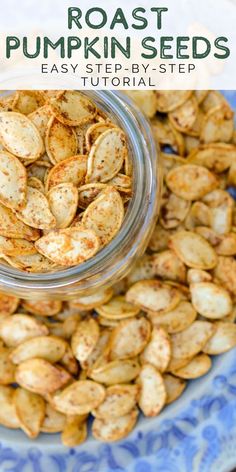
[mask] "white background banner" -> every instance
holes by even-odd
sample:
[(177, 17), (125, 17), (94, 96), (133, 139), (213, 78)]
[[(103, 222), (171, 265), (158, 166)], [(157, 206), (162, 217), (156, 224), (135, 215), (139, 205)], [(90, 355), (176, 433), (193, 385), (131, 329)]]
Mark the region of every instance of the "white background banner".
[[(1, 0), (0, 33), (0, 89), (58, 88), (99, 89), (217, 89), (231, 90), (236, 88), (236, 0), (164, 0), (157, 4), (153, 1), (123, 0), (76, 1), (66, 0)], [(74, 9), (69, 16), (68, 8)]]

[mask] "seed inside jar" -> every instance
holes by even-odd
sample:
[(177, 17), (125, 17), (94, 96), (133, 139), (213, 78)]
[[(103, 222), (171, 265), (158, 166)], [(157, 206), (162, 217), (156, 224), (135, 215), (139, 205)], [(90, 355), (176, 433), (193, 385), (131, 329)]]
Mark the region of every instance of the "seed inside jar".
[(54, 93), (47, 93), (43, 91), (20, 91), (1, 101), (0, 114), (1, 168), (0, 173), (0, 236), (5, 238), (0, 246), (0, 257), (7, 263), (16, 268), (30, 272), (45, 272), (78, 265), (93, 257), (117, 235), (120, 230), (132, 191), (132, 175), (127, 167), (128, 155), (127, 138), (123, 130), (98, 108), (87, 96), (76, 91), (58, 91)]

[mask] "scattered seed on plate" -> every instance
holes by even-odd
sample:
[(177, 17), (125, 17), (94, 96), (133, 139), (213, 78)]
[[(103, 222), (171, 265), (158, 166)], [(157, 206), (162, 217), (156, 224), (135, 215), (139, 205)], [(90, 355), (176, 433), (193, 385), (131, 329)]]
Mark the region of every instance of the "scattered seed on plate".
[[(208, 341), (214, 333), (214, 326), (212, 323), (199, 320), (197, 320), (184, 330), (171, 336), (172, 355), (174, 360), (180, 361), (183, 360), (188, 362), (197, 354), (204, 349), (204, 347)], [(174, 369), (173, 364), (171, 359), (168, 369), (171, 371)]]
[(0, 292), (0, 316), (5, 315), (10, 315), (16, 312), (18, 306), (20, 301), (19, 298), (11, 295), (5, 294), (7, 293)]
[(36, 393), (43, 396), (52, 393), (66, 385), (71, 379), (70, 374), (62, 368), (52, 364), (44, 359), (39, 358), (27, 359), (29, 360), (24, 361), (17, 366), (16, 371), (15, 378), (17, 383), (23, 388), (31, 392)]
[(86, 414), (92, 411), (93, 409), (98, 407), (103, 401), (105, 397), (105, 389), (102, 385), (91, 380), (80, 380), (73, 383), (67, 387), (60, 393), (56, 393), (53, 397), (53, 404), (59, 411), (68, 415), (79, 415)]
[(125, 437), (131, 432), (135, 425), (138, 417), (138, 409), (136, 408), (127, 414), (118, 418), (108, 418), (104, 419), (95, 418), (93, 422), (92, 429), (92, 434), (94, 438), (100, 440), (100, 441), (111, 442), (120, 440)]
[(10, 357), (11, 350), (7, 348), (5, 348), (1, 346), (0, 349), (0, 385), (9, 385), (13, 383), (14, 383), (15, 377), (15, 367)]
[(110, 362), (104, 362), (98, 366), (93, 366), (89, 373), (89, 377), (96, 381), (106, 385), (113, 385), (123, 383), (127, 383), (135, 379), (138, 375), (140, 371), (140, 365), (137, 359), (127, 359), (123, 360), (117, 360)]
[(61, 338), (48, 335), (50, 336), (38, 336), (24, 341), (19, 345), (11, 351), (10, 358), (13, 363), (17, 365), (29, 359), (35, 358), (39, 358), (44, 359), (52, 363), (60, 362), (65, 354), (67, 346), (66, 342)]
[(132, 286), (128, 290), (126, 294), (126, 300), (147, 312), (150, 311), (157, 313), (162, 313), (167, 312), (175, 308), (178, 304), (181, 298), (180, 292), (175, 288), (169, 285), (158, 280), (144, 280), (137, 282)]
[(94, 349), (95, 348), (99, 338), (99, 326), (97, 322), (94, 318), (89, 318), (91, 319), (84, 320), (78, 323), (77, 327), (72, 337), (71, 342), (72, 350), (74, 355), (76, 359), (82, 362), (86, 361), (91, 354)]
[(118, 325), (112, 332), (109, 342), (109, 357), (111, 360), (122, 359), (127, 359), (135, 357), (143, 351), (149, 340), (150, 336), (150, 323), (145, 317), (137, 318), (129, 318), (131, 319), (121, 321)]
[(179, 131), (183, 133), (187, 133), (190, 131), (197, 119), (198, 112), (198, 108), (197, 101), (194, 95), (191, 95), (183, 104), (171, 112), (169, 114), (169, 118), (173, 126)]
[(179, 197), (186, 200), (198, 200), (208, 193), (213, 190), (217, 187), (217, 179), (214, 174), (204, 167), (195, 165), (185, 164), (183, 170), (182, 166), (171, 169), (166, 178), (166, 183), (170, 190), (174, 193)]
[(73, 416), (68, 416), (61, 435), (61, 440), (63, 445), (69, 447), (74, 447), (79, 445), (85, 441), (87, 437), (87, 415), (71, 415)]
[(106, 392), (106, 396), (104, 400), (92, 413), (97, 418), (117, 418), (125, 415), (129, 413), (135, 406), (137, 402), (138, 397), (139, 389), (137, 385), (124, 385), (115, 385), (107, 388)]
[(155, 91), (149, 90), (143, 90), (141, 94), (139, 91), (125, 91), (126, 95), (130, 97), (142, 111), (144, 114), (148, 116), (148, 118), (152, 118), (156, 113), (158, 105), (158, 97)]
[(211, 358), (207, 355), (203, 353), (201, 353), (194, 357), (190, 362), (180, 369), (172, 370), (172, 373), (177, 377), (184, 379), (194, 379), (204, 375), (211, 369)]
[(152, 330), (150, 342), (146, 346), (141, 355), (140, 358), (142, 364), (149, 363), (153, 365), (158, 371), (162, 373), (166, 370), (171, 358), (171, 342), (167, 332), (162, 327), (154, 326)]
[(197, 313), (192, 304), (187, 301), (183, 300), (179, 302), (176, 308), (167, 312), (162, 314), (151, 312), (148, 313), (148, 317), (154, 326), (161, 326), (165, 328), (169, 334), (176, 333), (182, 331), (192, 324), (195, 320), (197, 316)]
[(47, 335), (49, 331), (46, 325), (29, 315), (23, 314), (14, 314), (3, 318), (0, 322), (0, 337), (8, 347), (14, 347), (29, 339), (34, 337), (43, 335)]
[(203, 348), (203, 352), (210, 355), (217, 355), (225, 352), (235, 347), (236, 345), (236, 325), (233, 323), (220, 321), (214, 322), (215, 331)]
[(29, 438), (35, 438), (39, 435), (41, 426), (44, 420), (45, 414), (45, 402), (41, 396), (31, 392), (22, 388), (17, 388), (15, 392), (14, 398), (14, 402), (16, 410), (16, 414), (18, 418), (21, 429), (24, 431)]
[(133, 317), (139, 314), (139, 308), (134, 305), (133, 304), (126, 301), (124, 296), (120, 295), (117, 295), (112, 298), (108, 303), (102, 305), (96, 308), (97, 313), (99, 313), (102, 317), (113, 320), (119, 320), (126, 319), (132, 317)]
[(211, 107), (207, 113), (206, 113), (202, 122), (200, 137), (200, 141), (203, 143), (226, 142), (224, 143), (230, 142), (233, 135), (234, 128), (233, 113), (229, 107), (222, 105)]
[(194, 283), (190, 285), (191, 298), (193, 306), (199, 314), (207, 318), (212, 319), (219, 319), (229, 315), (233, 308), (233, 304), (230, 295), (227, 290), (221, 287), (216, 284), (209, 282), (201, 282), (199, 283)]
[(181, 395), (184, 390), (186, 386), (186, 382), (182, 379), (176, 377), (170, 374), (164, 374), (163, 377), (165, 387), (167, 396), (166, 400), (166, 404), (169, 404), (173, 402)]
[(163, 113), (170, 112), (174, 110), (184, 104), (192, 94), (192, 92), (190, 91), (172, 91), (166, 90), (164, 91), (156, 91), (156, 96), (157, 100), (156, 107), (156, 111), (159, 112)]
[(16, 429), (20, 428), (20, 425), (16, 411), (14, 400), (15, 390), (13, 387), (0, 385), (0, 399), (1, 403), (0, 416), (0, 424), (8, 428), (12, 429)]
[(30, 300), (23, 300), (22, 303), (23, 308), (30, 313), (34, 315), (44, 316), (47, 317), (57, 315), (62, 309), (62, 302), (58, 300), (46, 300), (42, 299), (38, 300), (34, 300), (33, 298)]
[(212, 247), (208, 242), (208, 241), (198, 234), (190, 231), (178, 231), (170, 238), (169, 245), (180, 259), (185, 264), (189, 267), (196, 269), (201, 269), (206, 270), (213, 269), (217, 264), (217, 256), (215, 251)]
[(152, 365), (147, 363), (142, 366), (137, 382), (140, 387), (140, 391), (138, 403), (141, 410), (145, 416), (156, 416), (161, 410), (163, 408), (166, 401), (166, 393), (165, 384), (163, 378), (156, 368)]
[(53, 406), (48, 403), (47, 402), (46, 406), (44, 419), (40, 428), (40, 431), (44, 433), (57, 433), (61, 432), (64, 428), (66, 421), (66, 416), (63, 414), (54, 409)]
[(154, 270), (154, 275), (161, 278), (165, 280), (172, 280), (181, 283), (185, 283), (186, 277), (186, 267), (184, 264), (176, 255), (173, 250), (165, 250), (158, 253), (152, 256), (152, 262)]

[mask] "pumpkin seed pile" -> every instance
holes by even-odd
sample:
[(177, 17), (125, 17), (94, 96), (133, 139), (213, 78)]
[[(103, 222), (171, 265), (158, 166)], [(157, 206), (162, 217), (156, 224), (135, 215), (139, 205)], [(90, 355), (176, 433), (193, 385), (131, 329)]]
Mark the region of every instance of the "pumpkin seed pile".
[(121, 228), (127, 204), (132, 194), (132, 173), (125, 135), (123, 131), (97, 108), (93, 102), (77, 91), (59, 91), (55, 92), (31, 91), (20, 91), (0, 99), (0, 257), (3, 262), (23, 271), (34, 272), (54, 271), (79, 264), (91, 258), (114, 238)]
[[(92, 433), (96, 439), (107, 442), (123, 439), (134, 428), (140, 411), (149, 418), (158, 415), (164, 406), (176, 400), (183, 392), (188, 381), (206, 374), (211, 368), (211, 356), (223, 353), (236, 346), (236, 209), (233, 197), (236, 182), (236, 151), (232, 121), (233, 113), (224, 98), (217, 92), (148, 92), (135, 93), (135, 97), (152, 120), (154, 132), (161, 148), (168, 145), (176, 154), (162, 153), (165, 183), (163, 190), (160, 218), (151, 238), (147, 251), (125, 279), (111, 288), (105, 288), (70, 302), (23, 300), (4, 294), (0, 295), (0, 398), (1, 402), (0, 423), (9, 428), (20, 428), (31, 438), (37, 437), (40, 432), (51, 433), (60, 432), (63, 444), (71, 447), (81, 444), (87, 438), (87, 420), (89, 415), (93, 416)], [(79, 199), (84, 210), (83, 220), (88, 231), (93, 231), (98, 206), (113, 199), (111, 190), (101, 181), (97, 186), (92, 183), (79, 187)], [(56, 210), (57, 202), (53, 178), (48, 177), (48, 207), (58, 222), (70, 217), (63, 206), (61, 215)], [(29, 238), (18, 239), (16, 245), (4, 234), (0, 242), (16, 260), (14, 251), (22, 248), (31, 256)], [(97, 138), (98, 129), (91, 126), (87, 135), (88, 143)], [(53, 110), (67, 121), (68, 117), (55, 101)], [(113, 181), (126, 183), (128, 176), (117, 174)], [(96, 215), (89, 218), (86, 200)], [(102, 245), (107, 242), (104, 234), (97, 233)], [(64, 194), (64, 182), (59, 182), (60, 193)], [(108, 223), (116, 226), (120, 220), (116, 218)], [(18, 219), (19, 230), (23, 231), (22, 220)], [(35, 229), (28, 226), (28, 234), (34, 234)], [(87, 166), (87, 173), (94, 172), (93, 166)], [(71, 115), (71, 122), (75, 123), (76, 116)], [(102, 123), (103, 137), (106, 124)], [(86, 190), (91, 189), (87, 200)], [(85, 231), (79, 224), (79, 232)], [(22, 215), (23, 208), (16, 211)], [(115, 203), (119, 209), (119, 198)]]

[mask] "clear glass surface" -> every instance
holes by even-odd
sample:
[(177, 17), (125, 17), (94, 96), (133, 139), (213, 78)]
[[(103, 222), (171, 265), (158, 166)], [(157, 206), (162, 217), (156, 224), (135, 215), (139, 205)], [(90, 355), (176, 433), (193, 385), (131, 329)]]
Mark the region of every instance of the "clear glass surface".
[(64, 300), (87, 295), (102, 287), (112, 285), (126, 275), (136, 260), (144, 251), (158, 214), (161, 188), (161, 173), (159, 156), (148, 121), (144, 117), (136, 107), (124, 94), (108, 91), (89, 91), (83, 92), (87, 95), (114, 121), (124, 130), (128, 138), (129, 150), (133, 165), (133, 195), (128, 207), (121, 230), (115, 238), (93, 258), (80, 265), (60, 271), (47, 273), (26, 273), (0, 263), (0, 290), (11, 293), (23, 298), (55, 298)]

